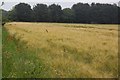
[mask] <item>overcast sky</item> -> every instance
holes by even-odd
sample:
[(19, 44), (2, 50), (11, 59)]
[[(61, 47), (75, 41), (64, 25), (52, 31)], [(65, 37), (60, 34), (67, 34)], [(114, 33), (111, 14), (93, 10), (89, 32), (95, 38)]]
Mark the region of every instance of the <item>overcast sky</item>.
[(9, 10), (13, 8), (13, 6), (14, 6), (19, 3), (22, 2), (23, 2), (27, 3), (31, 5), (32, 8), (34, 4), (35, 5), (37, 3), (44, 3), (48, 5), (53, 4), (53, 3), (58, 4), (62, 6), (62, 8), (71, 8), (73, 4), (80, 2), (86, 3), (90, 3), (89, 4), (93, 2), (98, 3), (107, 3), (111, 4), (116, 3), (117, 4), (120, 0), (1, 0), (0, 3), (2, 3), (2, 1), (5, 1), (5, 3), (2, 7), (2, 9), (4, 9), (8, 11)]

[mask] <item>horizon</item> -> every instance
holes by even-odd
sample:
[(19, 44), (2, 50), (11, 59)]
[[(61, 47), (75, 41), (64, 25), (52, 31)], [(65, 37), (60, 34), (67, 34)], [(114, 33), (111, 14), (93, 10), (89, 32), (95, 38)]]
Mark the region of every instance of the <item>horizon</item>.
[[(0, 9), (3, 9), (7, 11), (11, 10), (14, 6), (20, 3), (26, 3), (30, 5), (32, 9), (33, 7), (33, 6), (39, 3), (40, 4), (46, 4), (48, 6), (52, 4), (56, 4), (61, 5), (62, 9), (66, 8), (70, 8), (75, 4), (80, 2), (83, 3), (89, 3), (87, 4), (96, 3), (109, 4), (115, 4), (113, 3), (117, 4), (118, 7), (119, 5), (119, 0), (117, 0), (113, 2), (110, 2), (114, 0), (112, 0), (107, 1), (103, 2), (105, 1), (101, 2), (102, 0), (100, 2), (100, 0), (93, 2), (94, 1), (89, 1), (83, 0), (85, 1), (80, 1), (74, 0), (74, 2), (70, 1), (70, 2), (63, 1), (65, 2), (55, 1), (51, 2), (53, 1), (50, 2), (49, 0), (48, 2), (44, 1), (43, 3), (43, 1), (39, 2), (41, 1), (37, 2), (39, 1), (31, 2), (30, 3), (31, 0), (29, 2), (25, 1), (24, 2), (20, 1), (21, 2), (17, 1), (19, 2), (12, 2), (13, 0), (10, 2), (4, 2), (4, 5), (0, 7), (2, 8)], [(7, 1), (8, 0), (6, 0), (6, 1)], [(1, 1), (0, 0), (0, 2), (1, 2)], [(75, 1), (76, 1), (76, 2), (75, 3)]]

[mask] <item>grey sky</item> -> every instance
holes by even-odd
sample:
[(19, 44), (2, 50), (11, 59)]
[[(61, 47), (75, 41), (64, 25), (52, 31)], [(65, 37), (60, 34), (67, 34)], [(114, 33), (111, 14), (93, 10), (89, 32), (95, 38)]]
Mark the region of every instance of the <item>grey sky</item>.
[[(107, 3), (111, 4), (116, 3), (117, 4), (120, 0), (5, 0), (5, 2), (5, 4), (1, 7), (4, 9), (8, 11), (9, 10), (13, 8), (13, 6), (14, 6), (19, 3), (22, 2), (23, 2), (27, 3), (31, 5), (32, 8), (33, 6), (34, 5), (38, 3), (43, 3), (48, 5), (53, 4), (53, 3), (58, 4), (62, 6), (62, 8), (68, 8), (72, 7), (72, 5), (79, 2), (88, 3), (93, 3), (91, 2), (100, 3)], [(0, 2), (4, 1), (4, 0), (1, 0)]]

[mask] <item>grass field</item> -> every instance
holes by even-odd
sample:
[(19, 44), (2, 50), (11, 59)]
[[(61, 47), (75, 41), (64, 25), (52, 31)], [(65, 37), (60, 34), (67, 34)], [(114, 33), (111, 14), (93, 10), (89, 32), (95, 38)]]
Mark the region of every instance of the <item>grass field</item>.
[(37, 77), (54, 78), (85, 78), (110, 78), (117, 77), (118, 75), (118, 25), (114, 25), (86, 24), (74, 24), (52, 23), (35, 23), (11, 22), (13, 23), (8, 23), (6, 24), (4, 29), (3, 30), (3, 77), (34, 77), (39, 78)]

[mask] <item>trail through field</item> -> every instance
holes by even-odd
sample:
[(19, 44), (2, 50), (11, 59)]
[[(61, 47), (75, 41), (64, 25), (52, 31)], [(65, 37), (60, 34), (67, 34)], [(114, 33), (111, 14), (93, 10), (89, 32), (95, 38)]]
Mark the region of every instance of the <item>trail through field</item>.
[(32, 23), (12, 22), (14, 23), (9, 23), (5, 26), (8, 31), (10, 35), (14, 35), (22, 41), (28, 42), (27, 43), (28, 48), (36, 52), (37, 55), (47, 67), (51, 68), (45, 72), (51, 77), (61, 77), (65, 78), (72, 77), (82, 77), (87, 78), (87, 77), (91, 78), (91, 77), (95, 78), (104, 77), (117, 77), (118, 75), (117, 70), (118, 72), (117, 62), (118, 64), (118, 26), (116, 25), (103, 25), (97, 24), (99, 25), (93, 24), (95, 25), (85, 24), (71, 24), (53, 23)]

